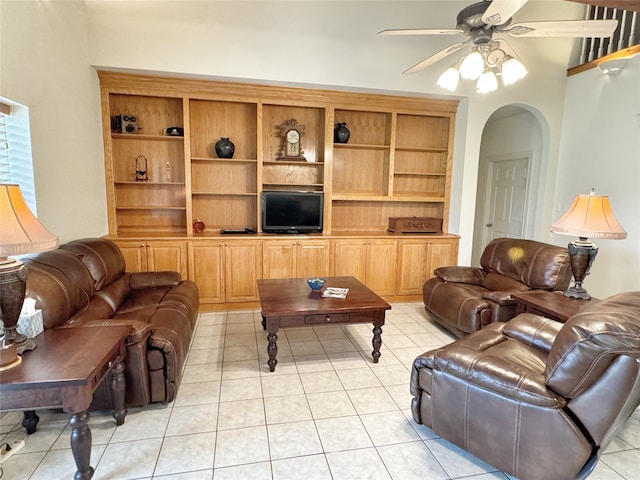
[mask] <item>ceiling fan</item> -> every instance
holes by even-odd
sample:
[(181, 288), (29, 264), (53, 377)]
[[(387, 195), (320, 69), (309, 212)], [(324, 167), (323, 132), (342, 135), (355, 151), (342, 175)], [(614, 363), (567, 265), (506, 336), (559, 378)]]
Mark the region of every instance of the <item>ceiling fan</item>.
[[(514, 14), (523, 7), (527, 0), (485, 0), (465, 7), (458, 13), (456, 29), (390, 29), (381, 31), (378, 35), (463, 35), (469, 37), (466, 41), (456, 43), (434, 54), (402, 73), (415, 73), (429, 66), (472, 43), (473, 51), (459, 61), (459, 67), (465, 67), (465, 60), (476, 52), (473, 62), (475, 67), (470, 77), (466, 68), (459, 69), (459, 74), (468, 79), (478, 79), (483, 73), (504, 75), (508, 74), (504, 70), (509, 60), (516, 60), (508, 66), (514, 66), (517, 62), (516, 68), (519, 72), (520, 78), (526, 74), (526, 70), (513, 50), (503, 37), (596, 37), (603, 38), (611, 36), (618, 24), (617, 20), (581, 20), (530, 22), (512, 24), (511, 21)], [(503, 82), (508, 79), (503, 76)], [(451, 67), (457, 71), (457, 67)]]

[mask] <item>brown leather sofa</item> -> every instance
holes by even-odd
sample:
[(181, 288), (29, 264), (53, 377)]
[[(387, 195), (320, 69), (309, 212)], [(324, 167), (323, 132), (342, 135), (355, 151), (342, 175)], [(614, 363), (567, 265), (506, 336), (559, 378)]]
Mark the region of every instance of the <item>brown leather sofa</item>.
[(640, 403), (640, 292), (626, 292), (590, 304), (563, 324), (534, 314), (523, 313), (506, 323), (496, 323), (441, 348), (423, 354), (414, 361), (411, 377), (412, 411), (415, 421), (429, 427), (437, 434), (500, 469), (523, 480), (558, 480), (583, 478), (591, 472), (603, 450)]
[(531, 240), (500, 238), (491, 241), (485, 248), (481, 257), (481, 267), (441, 267), (434, 271), (435, 277), (426, 281), (423, 287), (423, 298), (426, 309), (434, 320), (459, 337), (478, 330), (493, 322), (504, 322), (514, 317), (516, 313), (515, 303), (511, 297), (512, 293), (531, 289), (564, 290), (568, 287), (572, 276), (567, 249)]
[[(95, 238), (72, 241), (52, 251), (40, 253), (23, 259), (28, 268), (26, 296), (36, 299), (36, 308), (42, 309), (45, 329), (99, 325), (131, 325), (131, 331), (126, 340), (125, 377), (126, 385), (125, 396), (126, 406), (140, 406), (156, 402), (171, 402), (176, 394), (194, 330), (199, 306), (199, 294), (196, 285), (188, 280), (181, 280), (178, 272), (149, 272), (131, 273), (125, 272), (125, 260), (117, 246), (109, 240)], [(111, 408), (110, 390), (101, 385), (95, 393), (92, 408)], [(91, 348), (91, 345), (78, 345), (78, 348)]]

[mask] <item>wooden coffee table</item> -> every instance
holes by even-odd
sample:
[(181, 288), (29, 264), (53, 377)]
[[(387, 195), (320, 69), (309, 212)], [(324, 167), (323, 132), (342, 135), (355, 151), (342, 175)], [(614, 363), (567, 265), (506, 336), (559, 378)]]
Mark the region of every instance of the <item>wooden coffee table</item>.
[(359, 323), (373, 323), (372, 354), (373, 362), (377, 364), (380, 354), (382, 327), (385, 321), (385, 311), (392, 307), (363, 284), (352, 277), (344, 276), (342, 277), (326, 277), (325, 287), (333, 287), (350, 288), (345, 299), (322, 297), (322, 291), (312, 291), (304, 278), (280, 279), (262, 279), (257, 281), (263, 317), (263, 326), (268, 332), (268, 344), (267, 349), (269, 357), (268, 363), (271, 373), (275, 370), (277, 362), (277, 334), (278, 328)]
[(116, 424), (121, 426), (126, 416), (124, 367), (125, 339), (130, 330), (130, 326), (96, 326), (89, 327), (55, 328), (46, 330), (36, 338), (37, 349), (23, 353), (22, 363), (18, 366), (0, 373), (0, 411), (26, 410), (23, 425), (29, 434), (35, 432), (38, 418), (33, 409), (60, 408), (70, 414), (71, 438), (70, 442), (77, 469), (75, 480), (90, 480), (95, 470), (90, 465), (91, 443), (92, 438), (88, 423), (89, 417), (88, 409), (93, 399), (93, 393), (100, 383), (111, 373), (111, 386)]

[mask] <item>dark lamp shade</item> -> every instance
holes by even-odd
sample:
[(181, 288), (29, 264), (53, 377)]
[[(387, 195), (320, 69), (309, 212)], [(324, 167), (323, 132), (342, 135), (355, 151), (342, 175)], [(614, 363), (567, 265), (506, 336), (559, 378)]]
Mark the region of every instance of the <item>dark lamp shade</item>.
[(58, 238), (44, 227), (33, 214), (27, 205), (17, 184), (0, 184), (0, 257), (14, 256), (55, 249), (59, 245)]
[(609, 201), (608, 196), (591, 194), (589, 195), (577, 195), (567, 212), (550, 227), (551, 232), (567, 235), (577, 236), (581, 238), (624, 239), (627, 237), (627, 233), (618, 222), (613, 214)]

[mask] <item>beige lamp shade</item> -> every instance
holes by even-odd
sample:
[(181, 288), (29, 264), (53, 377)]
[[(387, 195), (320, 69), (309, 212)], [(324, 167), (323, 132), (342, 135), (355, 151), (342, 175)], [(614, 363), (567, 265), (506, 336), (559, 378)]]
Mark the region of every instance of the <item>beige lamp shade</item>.
[(593, 193), (589, 195), (577, 195), (567, 212), (550, 227), (551, 232), (562, 234), (577, 236), (581, 238), (624, 239), (627, 237), (627, 233), (621, 226), (616, 219), (612, 211), (609, 201), (608, 196), (598, 195)]
[(54, 249), (59, 245), (58, 238), (44, 227), (33, 214), (27, 205), (18, 184), (0, 184), (0, 257), (19, 255)]

